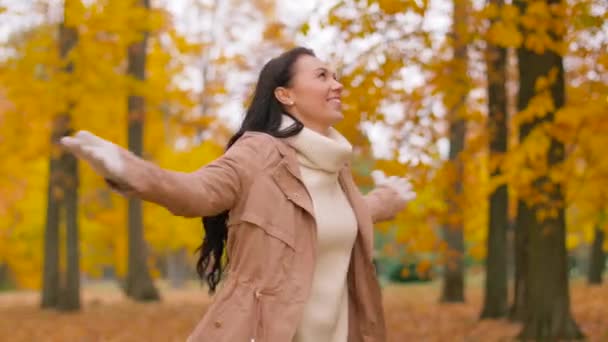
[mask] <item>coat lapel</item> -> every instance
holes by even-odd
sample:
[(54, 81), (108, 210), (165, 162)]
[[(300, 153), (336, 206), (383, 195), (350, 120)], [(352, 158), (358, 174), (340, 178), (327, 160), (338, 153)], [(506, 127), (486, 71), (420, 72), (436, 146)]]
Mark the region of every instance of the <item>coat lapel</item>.
[(279, 152), (283, 156), (283, 160), (278, 165), (273, 173), (273, 178), (281, 190), (288, 199), (311, 215), (314, 219), (314, 208), (311, 197), (302, 180), (298, 162), (296, 158), (295, 151), (285, 143), (277, 139)]
[(373, 223), (367, 207), (363, 200), (363, 199), (353, 180), (350, 167), (347, 165), (341, 170), (338, 178), (341, 186), (353, 210), (357, 220), (358, 232), (362, 239), (365, 254), (371, 258), (373, 254)]
[[(376, 331), (383, 331), (377, 326), (385, 324), (382, 312), (380, 292), (372, 264), (373, 250), (373, 223), (363, 197), (357, 188), (352, 178), (351, 169), (347, 166), (341, 170), (339, 177), (340, 184), (349, 201), (357, 219), (359, 232), (352, 251), (347, 279), (350, 294), (349, 298), (357, 298), (349, 303), (349, 322), (353, 321), (349, 326), (349, 341), (367, 341), (366, 336)], [(382, 337), (379, 341), (385, 341)]]

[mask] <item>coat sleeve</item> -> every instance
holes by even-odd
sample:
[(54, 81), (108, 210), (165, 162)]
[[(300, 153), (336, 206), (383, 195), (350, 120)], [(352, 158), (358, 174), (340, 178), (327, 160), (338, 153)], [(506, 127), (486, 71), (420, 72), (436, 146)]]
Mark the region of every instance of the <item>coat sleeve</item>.
[(221, 157), (193, 172), (180, 172), (163, 169), (152, 163), (142, 159), (123, 149), (121, 153), (126, 165), (126, 176), (119, 181), (106, 180), (112, 189), (128, 197), (135, 197), (158, 204), (168, 209), (172, 214), (187, 217), (196, 217), (216, 215), (233, 207), (243, 189), (244, 178), (252, 177), (266, 159), (271, 144), (262, 135), (244, 135)]
[(364, 196), (367, 205), (372, 217), (373, 223), (392, 220), (400, 211), (404, 209), (406, 202), (406, 200), (399, 196), (398, 192), (386, 185), (380, 185)]

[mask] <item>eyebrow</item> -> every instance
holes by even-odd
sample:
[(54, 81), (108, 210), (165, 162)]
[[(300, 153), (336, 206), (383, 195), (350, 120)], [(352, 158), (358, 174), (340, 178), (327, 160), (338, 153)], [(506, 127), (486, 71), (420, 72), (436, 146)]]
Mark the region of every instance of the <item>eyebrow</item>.
[(333, 74), (336, 78), (340, 76), (337, 73), (337, 72), (331, 70), (325, 67), (319, 67), (315, 69), (315, 72), (319, 71), (323, 71)]

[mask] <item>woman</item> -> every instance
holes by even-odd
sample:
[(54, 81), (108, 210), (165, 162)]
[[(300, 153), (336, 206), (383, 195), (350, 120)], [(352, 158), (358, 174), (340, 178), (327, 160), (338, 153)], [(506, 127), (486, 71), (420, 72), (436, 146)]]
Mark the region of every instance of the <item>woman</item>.
[[(206, 313), (191, 335), (188, 341), (235, 342), (248, 341), (349, 342), (386, 340), (380, 290), (372, 263), (373, 241), (373, 222), (390, 219), (401, 209), (411, 193), (408, 185), (403, 179), (394, 179), (363, 197), (352, 180), (350, 167), (351, 144), (332, 127), (342, 119), (340, 96), (343, 88), (332, 71), (307, 48), (295, 48), (268, 62), (261, 71), (251, 104), (238, 132), (230, 139), (226, 153), (215, 161), (191, 173), (176, 172), (162, 169), (109, 142), (84, 131), (62, 139), (62, 146), (87, 162), (119, 193), (160, 204), (176, 215), (188, 217), (204, 217), (205, 236), (197, 269), (213, 293), (220, 279), (225, 279)], [(221, 259), (225, 245), (228, 258), (225, 273), (222, 268)]]

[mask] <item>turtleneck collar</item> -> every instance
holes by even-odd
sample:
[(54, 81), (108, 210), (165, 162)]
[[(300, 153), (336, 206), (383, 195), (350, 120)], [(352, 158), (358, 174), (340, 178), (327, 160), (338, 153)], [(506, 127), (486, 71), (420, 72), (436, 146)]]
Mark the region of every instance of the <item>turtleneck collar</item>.
[[(304, 127), (301, 132), (294, 136), (285, 139), (285, 141), (297, 151), (298, 161), (304, 166), (309, 168), (321, 170), (331, 173), (337, 173), (352, 156), (352, 147), (348, 140), (332, 127), (330, 127), (328, 136), (323, 135), (308, 128)], [(281, 129), (285, 129), (293, 124), (294, 120), (287, 115), (282, 115)]]

